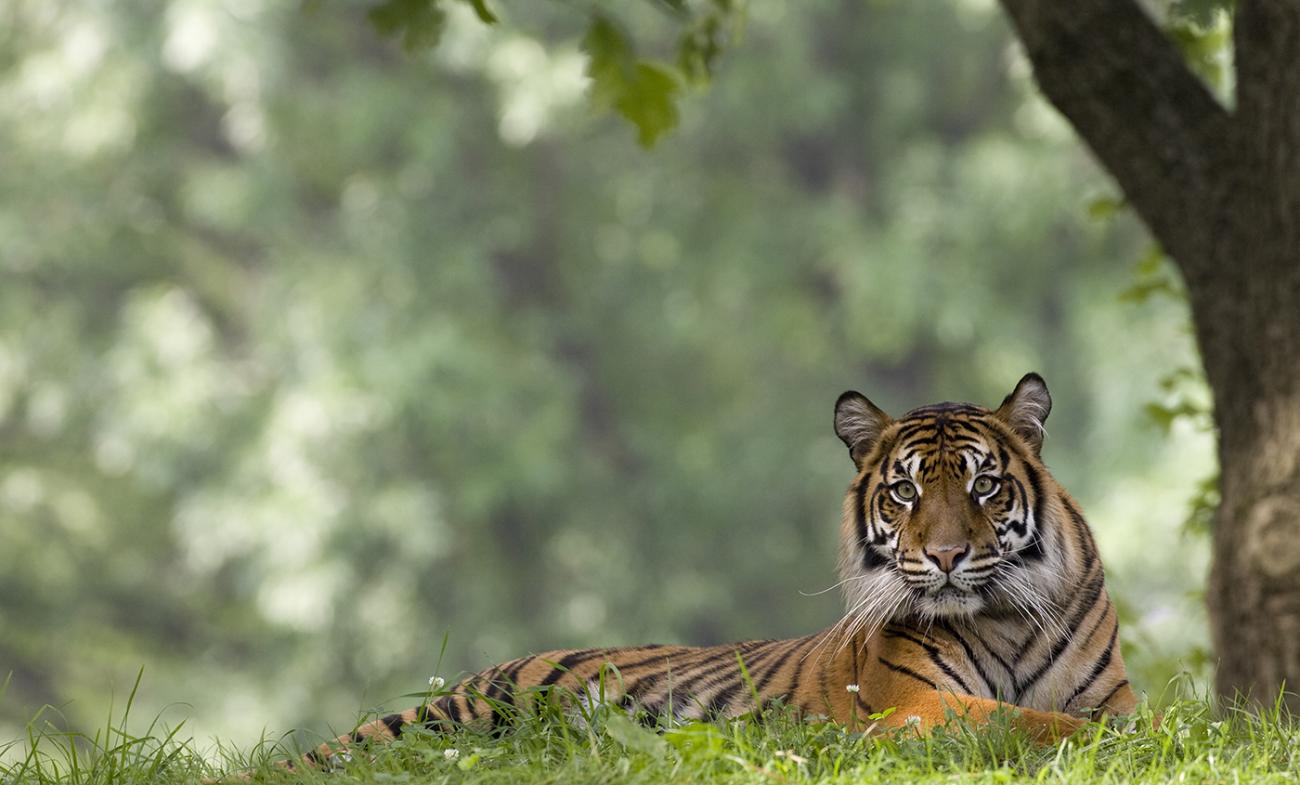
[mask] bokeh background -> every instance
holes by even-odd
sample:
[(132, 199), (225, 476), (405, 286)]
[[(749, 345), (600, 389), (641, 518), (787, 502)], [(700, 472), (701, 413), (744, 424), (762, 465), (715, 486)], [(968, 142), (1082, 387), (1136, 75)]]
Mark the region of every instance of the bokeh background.
[[(1201, 598), (1207, 547), (1188, 506), (1214, 470), (1185, 303), (1150, 243), (1059, 117), (1039, 98), (1002, 17), (991, 1), (752, 0), (746, 26), (710, 89), (684, 101), (682, 126), (647, 153), (624, 122), (589, 108), (579, 43), (586, 17), (570, 3), (497, 3), (504, 23), (490, 29), (456, 6), (437, 50), (408, 56), (368, 24), (365, 3), (292, 3), (267, 0), (10, 0), (0, 5), (0, 678), (0, 739), (17, 738), (34, 715), (80, 731), (102, 725), (144, 669), (132, 721), (187, 722), (187, 734), (245, 745), (296, 727), (308, 734), (347, 729), (358, 713), (421, 689), (437, 667), (446, 677), (542, 648), (653, 641), (698, 643), (802, 634), (837, 619), (833, 572), (839, 505), (853, 467), (830, 427), (834, 397), (855, 387), (892, 413), (941, 399), (996, 404), (1026, 370), (1044, 373), (1056, 398), (1044, 458), (1093, 520), (1125, 622), (1125, 651), (1138, 685), (1155, 695), (1181, 670), (1203, 679), (1206, 634)], [(623, 10), (646, 46), (672, 31), (647, 3)]]

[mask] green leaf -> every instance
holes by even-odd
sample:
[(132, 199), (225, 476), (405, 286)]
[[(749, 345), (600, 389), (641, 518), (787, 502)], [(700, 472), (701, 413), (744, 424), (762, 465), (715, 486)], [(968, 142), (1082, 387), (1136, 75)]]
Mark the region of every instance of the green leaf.
[(403, 48), (412, 53), (431, 48), (438, 43), (445, 25), (445, 13), (436, 0), (388, 0), (371, 9), (368, 15), (371, 22), (381, 34), (388, 36), (400, 36)]
[(647, 62), (638, 62), (635, 67), (635, 76), (626, 91), (615, 104), (615, 108), (638, 127), (638, 141), (645, 147), (651, 147), (663, 133), (677, 127), (679, 116), (675, 101), (679, 86), (671, 71), (658, 65)]
[(1184, 532), (1196, 535), (1204, 535), (1211, 531), (1213, 524), (1213, 520), (1221, 501), (1220, 485), (1220, 476), (1216, 473), (1203, 479), (1197, 484), (1196, 489), (1188, 503), (1188, 513), (1183, 523)]
[(466, 0), (473, 8), (479, 19), (486, 24), (495, 24), (500, 20), (491, 11), (484, 0)]
[(686, 761), (715, 758), (721, 756), (725, 750), (725, 741), (716, 725), (709, 723), (697, 722), (667, 730), (663, 737)]
[(669, 747), (668, 743), (656, 733), (644, 727), (620, 711), (611, 711), (605, 719), (605, 730), (609, 736), (628, 750), (639, 752), (654, 756), (661, 756), (666, 753)]
[(1125, 200), (1113, 196), (1100, 196), (1092, 199), (1087, 203), (1086, 208), (1089, 218), (1097, 220), (1104, 220), (1114, 215), (1126, 205)]
[(1231, 12), (1234, 4), (1233, 0), (1176, 0), (1170, 7), (1171, 16), (1183, 18), (1202, 26), (1212, 25), (1219, 10)]
[(1118, 299), (1122, 302), (1141, 304), (1146, 302), (1157, 295), (1164, 295), (1176, 301), (1186, 301), (1186, 294), (1168, 258), (1157, 245), (1153, 245), (1134, 266), (1134, 283), (1119, 294)]
[(587, 73), (592, 82), (592, 101), (611, 108), (637, 126), (639, 143), (647, 147), (652, 146), (663, 133), (675, 127), (679, 118), (675, 101), (681, 85), (670, 70), (657, 64), (638, 60), (627, 37), (607, 18), (598, 16), (593, 21), (583, 41), (583, 47), (589, 57)]
[(593, 19), (583, 40), (582, 47), (588, 55), (587, 74), (592, 81), (592, 94), (593, 100), (612, 105), (630, 77), (634, 56), (629, 43), (621, 31), (609, 20), (601, 15)]
[(1229, 53), (1232, 32), (1231, 13), (1234, 3), (1230, 0), (1175, 0), (1169, 7), (1164, 24), (1166, 33), (1181, 51), (1190, 68), (1206, 80), (1212, 87), (1221, 92), (1227, 89), (1230, 73)]
[(1139, 278), (1155, 276), (1164, 268), (1168, 261), (1165, 255), (1158, 245), (1152, 245), (1138, 261), (1135, 266), (1135, 273)]

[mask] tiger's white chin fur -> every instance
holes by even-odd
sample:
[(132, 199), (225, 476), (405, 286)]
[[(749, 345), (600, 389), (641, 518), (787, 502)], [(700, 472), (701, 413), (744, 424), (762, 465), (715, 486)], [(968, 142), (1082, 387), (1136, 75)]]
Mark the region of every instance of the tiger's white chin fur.
[(985, 607), (985, 600), (980, 595), (959, 590), (949, 586), (943, 588), (932, 594), (921, 594), (915, 598), (915, 608), (923, 615), (938, 617), (971, 616), (977, 613)]

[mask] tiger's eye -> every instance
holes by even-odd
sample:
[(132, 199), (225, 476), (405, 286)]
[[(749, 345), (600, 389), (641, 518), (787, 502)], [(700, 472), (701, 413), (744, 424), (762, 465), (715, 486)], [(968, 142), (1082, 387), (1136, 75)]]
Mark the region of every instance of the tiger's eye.
[(891, 488), (895, 496), (902, 501), (910, 501), (915, 499), (917, 495), (917, 490), (913, 483), (905, 479), (894, 484)]
[(976, 478), (973, 484), (973, 491), (980, 496), (986, 495), (992, 492), (998, 483), (992, 478), (987, 476), (981, 476)]

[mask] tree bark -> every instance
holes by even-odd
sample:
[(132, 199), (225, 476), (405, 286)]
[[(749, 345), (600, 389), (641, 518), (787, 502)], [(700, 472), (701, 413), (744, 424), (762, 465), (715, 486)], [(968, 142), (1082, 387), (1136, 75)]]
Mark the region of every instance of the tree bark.
[[(1213, 559), (1207, 597), (1218, 664), (1216, 685), (1220, 695), (1270, 702), (1285, 685), (1300, 687), (1300, 4), (1292, 0), (1240, 0), (1234, 21), (1238, 105), (1231, 113), (1216, 102), (1151, 18), (1133, 0), (1002, 0), (1034, 67), (1040, 89), (1066, 117), (1123, 190), (1133, 208), (1178, 265), (1186, 282), (1196, 335), (1215, 406), (1222, 498), (1213, 533)], [(1290, 694), (1286, 703), (1300, 711), (1300, 696)]]

